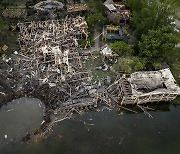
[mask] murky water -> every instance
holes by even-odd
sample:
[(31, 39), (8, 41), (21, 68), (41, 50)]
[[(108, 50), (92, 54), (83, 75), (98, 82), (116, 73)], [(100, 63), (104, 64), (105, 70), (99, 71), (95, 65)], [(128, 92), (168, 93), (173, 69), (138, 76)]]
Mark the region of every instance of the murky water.
[(161, 153), (166, 154), (172, 153), (173, 154), (179, 154), (180, 132), (180, 106), (175, 106), (167, 104), (165, 105), (160, 105), (164, 111), (151, 111), (150, 113), (155, 118), (150, 118), (142, 113), (134, 114), (130, 113), (126, 113), (119, 115), (113, 111), (104, 110), (103, 112), (90, 112), (86, 114), (81, 116), (77, 116), (76, 118), (64, 121), (55, 126), (52, 133), (45, 139), (31, 143), (16, 143), (14, 144), (10, 143), (3, 147), (0, 144), (1, 153), (5, 153), (48, 154), (92, 154), (117, 154), (121, 153), (126, 154), (134, 153), (143, 154), (157, 154)]
[(1, 108), (0, 113), (0, 149), (2, 148), (2, 144), (4, 146), (9, 144), (13, 143), (13, 144), (22, 140), (22, 139), (27, 133), (32, 131), (35, 129), (39, 128), (43, 119), (44, 110), (45, 110), (44, 104), (42, 104), (39, 100), (30, 98), (22, 98), (13, 101), (9, 103), (8, 104), (7, 106), (5, 105)]

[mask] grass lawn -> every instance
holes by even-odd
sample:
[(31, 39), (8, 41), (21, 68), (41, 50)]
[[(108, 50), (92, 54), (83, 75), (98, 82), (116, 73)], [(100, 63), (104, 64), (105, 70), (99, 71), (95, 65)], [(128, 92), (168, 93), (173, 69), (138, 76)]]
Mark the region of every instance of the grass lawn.
[(107, 77), (107, 76), (111, 76), (113, 78), (115, 74), (111, 71), (109, 69), (106, 71), (98, 69), (96, 68), (98, 67), (102, 67), (104, 64), (102, 60), (102, 58), (99, 54), (98, 56), (96, 56), (85, 61), (84, 60), (83, 67), (83, 68), (91, 71), (92, 73), (93, 79), (91, 80), (95, 81), (99, 81)]

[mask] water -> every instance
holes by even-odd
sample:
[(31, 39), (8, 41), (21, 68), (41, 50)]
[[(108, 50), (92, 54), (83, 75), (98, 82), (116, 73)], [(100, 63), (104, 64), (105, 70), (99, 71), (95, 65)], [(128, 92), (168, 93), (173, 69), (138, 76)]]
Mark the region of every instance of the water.
[(107, 109), (102, 112), (90, 112), (82, 116), (78, 115), (75, 119), (66, 120), (60, 123), (55, 126), (52, 133), (46, 138), (39, 141), (28, 143), (16, 143), (14, 144), (10, 143), (2, 148), (0, 144), (1, 149), (1, 153), (10, 153), (43, 154), (50, 154), (48, 153), (57, 154), (113, 154), (117, 154), (121, 153), (126, 154), (132, 153), (145, 154), (157, 154), (161, 153), (166, 154), (172, 153), (175, 154), (179, 154), (180, 132), (180, 106), (175, 106), (167, 104), (165, 105), (160, 105), (164, 110), (150, 112), (154, 118), (150, 118), (142, 113), (134, 114), (130, 113), (126, 113), (119, 115), (114, 111), (109, 112)]
[(13, 144), (17, 142), (20, 142), (22, 139), (27, 133), (32, 131), (40, 127), (41, 123), (43, 120), (43, 116), (45, 107), (44, 106), (39, 100), (30, 98), (22, 98), (13, 101), (9, 103), (8, 104), (7, 106), (5, 105), (1, 108), (0, 113), (0, 148), (1, 150), (2, 146), (6, 146), (12, 143)]

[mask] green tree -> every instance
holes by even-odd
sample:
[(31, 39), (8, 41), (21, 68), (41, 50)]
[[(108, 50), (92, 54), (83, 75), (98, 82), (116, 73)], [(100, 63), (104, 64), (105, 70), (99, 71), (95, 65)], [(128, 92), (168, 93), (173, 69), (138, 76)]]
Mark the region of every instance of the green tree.
[(164, 59), (166, 58), (168, 54), (172, 53), (175, 49), (175, 45), (177, 44), (177, 39), (172, 33), (172, 29), (169, 27), (163, 27), (157, 30), (149, 30), (147, 34), (145, 35), (143, 34), (140, 43), (139, 41), (139, 45), (140, 51), (139, 52), (140, 56), (145, 57), (149, 60), (154, 61), (152, 60)]
[(121, 41), (116, 41), (118, 42), (111, 43), (110, 45), (112, 49), (112, 50), (120, 56), (126, 56), (134, 54), (133, 53), (133, 49), (125, 43)]
[(91, 14), (87, 17), (87, 21), (89, 26), (94, 26), (95, 24), (99, 24), (101, 26), (106, 22), (106, 18), (101, 14), (103, 13), (93, 13)]
[(154, 69), (157, 70), (162, 69), (162, 65), (163, 64), (156, 62), (152, 64)]
[(126, 73), (130, 73), (143, 70), (145, 69), (145, 65), (143, 59), (141, 59), (138, 57), (131, 57), (121, 58), (122, 57), (118, 58), (117, 63), (113, 65), (113, 69), (118, 72), (121, 71)]
[(175, 11), (174, 11), (176, 4), (175, 6), (174, 0), (170, 1), (171, 0), (126, 0), (127, 5), (132, 11), (132, 18), (130, 22), (131, 26), (135, 31), (135, 34), (138, 39), (140, 39), (142, 35), (142, 34), (146, 34), (149, 31), (147, 30), (158, 29), (164, 26), (170, 25), (172, 19), (168, 17), (175, 14)]
[(99, 0), (85, 0), (87, 3), (89, 7), (91, 12), (94, 13), (100, 13), (104, 15), (105, 11), (105, 7), (101, 1)]

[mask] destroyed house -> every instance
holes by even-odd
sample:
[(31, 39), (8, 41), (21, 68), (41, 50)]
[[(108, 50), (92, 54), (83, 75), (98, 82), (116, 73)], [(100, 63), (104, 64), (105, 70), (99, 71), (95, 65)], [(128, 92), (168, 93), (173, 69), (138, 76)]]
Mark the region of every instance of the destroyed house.
[(102, 36), (103, 35), (102, 39), (105, 41), (109, 40), (110, 41), (119, 40), (123, 41), (127, 41), (128, 37), (128, 33), (126, 29), (124, 27), (112, 25), (104, 25), (103, 28)]
[(90, 72), (83, 69), (82, 66), (82, 60), (84, 55), (82, 53), (78, 48), (78, 44), (77, 40), (83, 38), (83, 35), (88, 38), (87, 24), (83, 17), (78, 16), (74, 18), (68, 17), (62, 20), (53, 20), (33, 22), (20, 23), (19, 26), (20, 30), (19, 37), (19, 42), (21, 49), (21, 53), (22, 57), (20, 57), (19, 62), (21, 63), (18, 65), (24, 69), (21, 69), (24, 75), (26, 72), (28, 77), (36, 78), (41, 85), (48, 84), (49, 90), (47, 96), (54, 106), (58, 106), (57, 112), (69, 111), (76, 110), (82, 110), (88, 108), (92, 108), (97, 106), (97, 101), (94, 88), (91, 84), (90, 80), (91, 80)]
[[(19, 42), (22, 53), (23, 52), (30, 57), (35, 58), (33, 57), (38, 57), (45, 62), (46, 61), (52, 65), (55, 66), (62, 66), (61, 73), (72, 72), (73, 68), (71, 67), (76, 67), (78, 68), (80, 64), (79, 65), (80, 58), (79, 54), (77, 51), (78, 44), (77, 40), (88, 37), (87, 24), (83, 17), (77, 16), (79, 17), (73, 18), (66, 18), (63, 20), (53, 20), (34, 22), (20, 23), (19, 26), (20, 30), (19, 37)], [(70, 62), (72, 62), (72, 66), (69, 65)], [(58, 68), (57, 71), (59, 72)]]
[(77, 3), (75, 4), (68, 4), (66, 5), (67, 9), (67, 12), (70, 13), (76, 13), (81, 12), (88, 11), (88, 7), (86, 3)]
[(121, 2), (113, 2), (112, 0), (108, 0), (104, 2), (104, 4), (107, 9), (106, 13), (107, 13), (108, 18), (111, 22), (118, 23), (122, 23), (126, 22), (125, 23), (130, 20), (131, 16), (131, 12), (125, 8), (125, 5)]
[(25, 18), (27, 15), (27, 10), (23, 8), (7, 8), (3, 11), (2, 15), (4, 18), (11, 19), (18, 19)]
[(136, 72), (129, 75), (124, 75), (114, 83), (119, 87), (118, 93), (115, 89), (118, 94), (121, 100), (121, 105), (132, 104), (139, 104), (151, 102), (167, 101), (171, 101), (175, 99), (177, 95), (180, 95), (180, 87), (177, 85), (175, 80), (169, 68), (157, 71), (152, 71)]
[[(77, 42), (76, 40), (82, 39), (86, 39), (88, 36), (88, 27), (86, 22), (83, 17), (77, 16), (79, 17), (73, 18), (66, 18), (62, 20), (53, 20), (34, 22), (20, 23), (19, 26), (20, 30), (19, 39), (21, 50), (26, 50), (31, 48), (31, 47), (35, 48), (33, 47), (39, 46), (37, 45), (43, 46), (47, 45), (48, 47), (51, 45), (55, 46), (62, 45), (64, 42), (64, 45), (68, 46), (70, 42), (66, 42), (70, 39), (76, 44)], [(68, 38), (66, 41), (66, 37)]]

